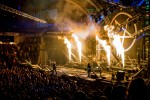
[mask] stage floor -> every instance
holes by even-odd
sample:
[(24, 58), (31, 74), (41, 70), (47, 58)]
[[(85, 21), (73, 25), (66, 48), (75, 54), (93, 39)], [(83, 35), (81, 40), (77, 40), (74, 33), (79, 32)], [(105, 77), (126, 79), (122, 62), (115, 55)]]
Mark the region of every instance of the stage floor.
[[(112, 72), (110, 71), (101, 71), (101, 78), (100, 76), (100, 72), (96, 71), (93, 72), (95, 73), (91, 72), (91, 76), (98, 76), (96, 78), (94, 77), (89, 78), (87, 74), (87, 71), (85, 69), (81, 68), (81, 69), (73, 67), (61, 66), (57, 66), (57, 68), (58, 76), (64, 74), (68, 75), (69, 76), (73, 76), (87, 80), (91, 81), (95, 81), (97, 79), (103, 79), (103, 80), (111, 82), (111, 81), (115, 82), (115, 80), (112, 80)], [(48, 71), (52, 70), (52, 67), (50, 66), (46, 66), (48, 67), (44, 70), (47, 70), (47, 68), (51, 70)]]

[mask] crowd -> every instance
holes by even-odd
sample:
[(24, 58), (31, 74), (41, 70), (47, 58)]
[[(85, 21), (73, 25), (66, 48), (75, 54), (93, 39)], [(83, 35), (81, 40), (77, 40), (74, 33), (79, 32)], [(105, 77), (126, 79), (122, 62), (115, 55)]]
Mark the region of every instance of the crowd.
[(30, 38), (32, 37), (26, 37), (24, 40), (24, 41), (18, 43), (17, 45), (21, 55), (22, 55), (24, 56), (20, 58), (23, 59), (25, 59), (33, 64), (37, 64), (39, 56), (40, 46), (38, 42), (38, 39), (35, 37)]
[(76, 78), (72, 78), (68, 76), (64, 75), (59, 76), (55, 76), (51, 74), (49, 74), (49, 72), (42, 71), (37, 69), (33, 69), (29, 67), (19, 67), (15, 66), (10, 69), (4, 66), (0, 68), (0, 98), (3, 100), (31, 100), (29, 99), (36, 100), (149, 100), (148, 97), (149, 96), (148, 85), (145, 84), (144, 80), (140, 78), (132, 80), (130, 84), (127, 87), (123, 84), (118, 84), (116, 85), (103, 83), (101, 82), (94, 82), (92, 83), (88, 81), (82, 79)]
[(13, 44), (0, 44), (0, 63), (2, 66), (6, 66), (10, 68), (11, 70), (12, 66), (16, 66), (19, 62), (19, 60), (17, 59), (21, 58), (20, 54), (17, 52), (19, 52), (17, 46)]
[[(24, 66), (20, 64), (20, 55), (18, 50), (16, 46), (14, 45), (6, 44), (0, 46), (1, 55), (0, 57), (2, 64), (0, 67), (0, 98), (3, 100), (56, 100), (150, 100), (149, 93), (150, 87), (149, 89), (149, 84), (145, 84), (147, 83), (141, 78), (138, 78), (134, 79), (128, 84), (126, 85), (122, 83), (110, 84), (104, 82), (96, 81), (92, 82), (82, 79), (78, 77), (70, 77), (64, 74), (65, 75), (57, 75), (57, 76), (45, 71), (37, 69), (34, 69), (29, 66), (24, 65)], [(11, 59), (9, 58), (15, 58), (16, 60), (17, 61)], [(18, 64), (16, 63), (18, 60)], [(7, 58), (2, 58), (5, 57)]]

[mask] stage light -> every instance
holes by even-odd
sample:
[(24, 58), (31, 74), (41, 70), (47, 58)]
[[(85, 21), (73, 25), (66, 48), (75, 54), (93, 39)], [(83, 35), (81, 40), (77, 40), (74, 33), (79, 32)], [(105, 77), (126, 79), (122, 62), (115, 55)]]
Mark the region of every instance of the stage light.
[(119, 32), (121, 32), (127, 29), (124, 27), (120, 27), (119, 30)]
[(90, 15), (88, 16), (91, 21), (93, 21), (94, 17), (94, 15)]

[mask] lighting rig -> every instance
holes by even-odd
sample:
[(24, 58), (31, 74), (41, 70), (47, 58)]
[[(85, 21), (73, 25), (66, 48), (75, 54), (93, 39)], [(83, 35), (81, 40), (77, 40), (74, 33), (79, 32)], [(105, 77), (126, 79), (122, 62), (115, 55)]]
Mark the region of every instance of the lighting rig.
[[(120, 29), (125, 28), (122, 26), (129, 25), (131, 23), (136, 23), (140, 21), (141, 19), (145, 19), (144, 18), (147, 14), (148, 13), (142, 10), (140, 11), (142, 12), (140, 12), (131, 18), (120, 25), (118, 26)], [(148, 26), (145, 26), (141, 29), (135, 33), (132, 34), (133, 37), (134, 35), (134, 37), (141, 34), (142, 33), (150, 29), (150, 25), (146, 25)]]
[[(133, 16), (133, 17), (128, 20), (124, 22), (120, 25), (117, 25), (116, 29), (119, 29), (116, 31), (119, 31), (123, 29), (125, 25), (128, 25), (132, 23), (136, 23), (140, 21), (142, 18), (143, 20), (145, 16), (149, 15), (149, 11), (147, 10), (149, 6), (147, 7), (146, 5), (146, 8), (130, 8), (132, 7), (128, 8), (135, 11), (133, 12), (137, 12), (137, 14)], [(97, 23), (99, 22), (97, 21), (104, 20), (105, 20), (105, 17), (112, 13), (116, 10), (117, 10), (118, 7), (121, 8), (119, 7), (124, 8), (126, 7), (116, 4), (115, 5), (113, 2), (113, 6), (109, 6), (109, 8), (100, 10), (99, 12), (94, 15), (91, 15), (91, 16), (94, 22), (95, 21)], [(150, 25), (146, 26), (141, 29), (137, 32), (132, 34), (132, 36), (140, 35), (142, 33), (150, 29)], [(101, 1), (105, 1), (107, 0), (103, 0)], [(112, 4), (112, 3), (108, 2), (111, 4)]]
[[(118, 32), (123, 29), (125, 29), (125, 26), (130, 24), (132, 23), (136, 23), (141, 22), (142, 18), (143, 20), (145, 16), (149, 15), (149, 10), (147, 10), (149, 6), (146, 6), (146, 8), (144, 7), (136, 7), (138, 8), (128, 7), (122, 6), (118, 4), (114, 4), (113, 2), (113, 4), (109, 2), (106, 2), (112, 5), (108, 6), (110, 7), (101, 10), (97, 13), (96, 14), (91, 16), (94, 22), (95, 20), (95, 23), (98, 23), (99, 20), (105, 20), (106, 17), (110, 14), (116, 11), (117, 10), (119, 9), (117, 8), (124, 8), (132, 10), (136, 13), (133, 17), (128, 20), (127, 20), (119, 25), (116, 26), (116, 30), (114, 31)], [(143, 34), (143, 32), (150, 30), (150, 26), (149, 24), (146, 26), (142, 27), (142, 29), (141, 29), (131, 35), (134, 37), (137, 37), (135, 36)], [(114, 53), (115, 52), (111, 52), (120, 65), (122, 66), (122, 64), (118, 58)], [(102, 0), (100, 1), (104, 1), (106, 0)]]
[(120, 5), (122, 4), (118, 2), (116, 3), (115, 3), (109, 0), (101, 0), (101, 2), (105, 2), (110, 4), (113, 5), (117, 5), (121, 8), (128, 8), (126, 6)]
[(4, 5), (2, 4), (0, 4), (0, 9), (7, 11), (11, 13), (17, 14), (17, 15), (25, 17), (42, 23), (48, 23), (46, 21), (38, 18), (25, 13), (12, 8)]
[(97, 4), (99, 4), (99, 3), (103, 6), (105, 7), (101, 7), (104, 9), (100, 9), (95, 15), (91, 15), (91, 16), (94, 22), (95, 20), (96, 23), (100, 23), (98, 22), (105, 18), (104, 22), (105, 20), (105, 25), (108, 21), (108, 18), (107, 20), (108, 15), (109, 15), (117, 10), (118, 8), (123, 9), (127, 8), (131, 8), (132, 7), (127, 7), (122, 5), (119, 3), (114, 3), (109, 0), (99, 0), (101, 1), (96, 1)]

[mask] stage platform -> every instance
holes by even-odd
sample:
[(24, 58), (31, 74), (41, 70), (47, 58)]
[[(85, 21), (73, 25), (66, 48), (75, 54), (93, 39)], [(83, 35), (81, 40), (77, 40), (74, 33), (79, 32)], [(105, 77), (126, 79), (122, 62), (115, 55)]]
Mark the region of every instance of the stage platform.
[[(115, 73), (111, 71), (108, 71), (104, 70), (106, 71), (101, 71), (101, 75), (100, 72), (97, 70), (96, 70), (92, 72), (91, 73), (91, 78), (88, 77), (86, 69), (84, 68), (69, 67), (64, 65), (65, 66), (57, 66), (57, 72), (58, 74), (56, 75), (55, 73), (54, 75), (59, 76), (63, 75), (67, 75), (69, 77), (74, 77), (86, 80), (87, 81), (93, 82), (98, 81), (104, 82), (109, 84), (113, 84), (117, 82), (117, 78), (116, 76), (112, 77), (112, 73), (113, 74)], [(46, 71), (51, 74), (52, 72), (52, 67), (47, 65), (44, 65), (43, 67), (42, 65), (40, 69), (44, 70), (45, 71)], [(123, 80), (120, 81), (123, 83), (127, 83), (131, 80), (131, 76), (130, 78), (129, 76), (127, 81), (125, 75)], [(34, 68), (38, 68), (41, 66), (36, 67), (35, 67), (33, 64)]]
[[(67, 75), (68, 77), (84, 79), (85, 80), (93, 82), (96, 81), (101, 81), (106, 82), (112, 84), (117, 82), (118, 80), (122, 82), (123, 83), (127, 83), (131, 81), (134, 76), (139, 72), (137, 71), (136, 71), (132, 68), (124, 68), (124, 69), (117, 67), (111, 67), (103, 69), (100, 70), (100, 69), (96, 67), (94, 68), (92, 68), (91, 77), (91, 78), (88, 77), (87, 72), (86, 65), (79, 66), (65, 65), (59, 66), (61, 65), (57, 65), (57, 72), (58, 74), (56, 75), (55, 73), (54, 75), (59, 76), (63, 75)], [(26, 63), (24, 64), (26, 64), (32, 67), (32, 68), (37, 69), (48, 72), (48, 73), (52, 74), (52, 66), (46, 65), (32, 65), (30, 62), (26, 61)]]

